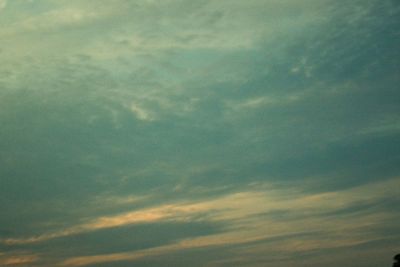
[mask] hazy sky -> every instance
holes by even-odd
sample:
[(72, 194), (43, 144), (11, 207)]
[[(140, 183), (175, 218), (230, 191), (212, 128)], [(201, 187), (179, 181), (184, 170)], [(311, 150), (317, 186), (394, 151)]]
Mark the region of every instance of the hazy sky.
[(391, 259), (400, 249), (400, 2), (396, 0), (6, 0), (0, 0), (0, 266), (67, 267), (88, 266), (137, 267), (267, 267), (297, 266), (302, 267), (364, 267), (391, 266)]

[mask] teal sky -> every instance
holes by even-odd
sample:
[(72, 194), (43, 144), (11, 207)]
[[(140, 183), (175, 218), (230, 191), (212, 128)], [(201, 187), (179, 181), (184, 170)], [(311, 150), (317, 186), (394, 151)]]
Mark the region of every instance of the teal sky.
[(280, 267), (285, 266), (308, 267), (364, 267), (391, 266), (391, 258), (400, 251), (400, 48), (400, 2), (396, 0), (78, 0), (0, 0), (0, 266), (59, 267), (97, 266), (124, 267), (188, 267)]

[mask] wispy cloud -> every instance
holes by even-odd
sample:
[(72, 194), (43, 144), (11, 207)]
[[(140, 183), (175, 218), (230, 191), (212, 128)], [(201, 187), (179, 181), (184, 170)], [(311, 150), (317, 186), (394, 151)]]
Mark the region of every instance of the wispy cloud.
[[(257, 242), (277, 237), (265, 250), (275, 250), (291, 252), (302, 252), (330, 248), (337, 248), (361, 244), (382, 238), (384, 229), (394, 227), (399, 215), (389, 206), (383, 209), (379, 203), (389, 203), (398, 201), (397, 190), (399, 183), (397, 178), (392, 180), (370, 184), (347, 190), (322, 193), (309, 194), (300, 190), (279, 189), (259, 184), (257, 190), (252, 189), (246, 191), (194, 202), (190, 201), (159, 205), (149, 208), (126, 212), (115, 215), (105, 215), (90, 220), (86, 223), (76, 225), (63, 230), (32, 237), (1, 240), (3, 244), (11, 246), (29, 244), (37, 244), (60, 238), (79, 235), (113, 228), (167, 222), (178, 222), (189, 223), (197, 221), (204, 221), (212, 223), (221, 223), (225, 226), (223, 232), (196, 238), (192, 238), (175, 243), (142, 251), (132, 251), (128, 253), (93, 256), (78, 256), (64, 261), (65, 266), (78, 266), (123, 260), (135, 260), (147, 257), (202, 247), (207, 248), (215, 246), (220, 247)], [(125, 204), (134, 201), (130, 196), (125, 199), (119, 199), (114, 203)], [(301, 236), (286, 240), (285, 235), (310, 234), (305, 239)], [(260, 249), (256, 246), (253, 253)]]
[(0, 253), (0, 265), (3, 266), (27, 266), (36, 262), (39, 260), (39, 256), (34, 254), (24, 253), (17, 253), (19, 254), (11, 253)]
[[(399, 159), (398, 50), (398, 16), (400, 8), (394, 1), (364, 0), (343, 4), (336, 1), (251, 0), (191, 1), (174, 0), (154, 1), (97, 0), (82, 1), (72, 0), (10, 1), (0, 0), (0, 126), (0, 236), (1, 264), (52, 266), (57, 264), (74, 266), (125, 261), (157, 260), (169, 256), (174, 267), (183, 251), (202, 254), (197, 266), (293, 266), (288, 258), (304, 254), (304, 266), (324, 265), (313, 264), (321, 254), (357, 247), (379, 266), (371, 248), (390, 247), (398, 229), (398, 195)], [(197, 267), (190, 258), (187, 265)]]
[(3, 10), (5, 8), (7, 4), (7, 0), (0, 0), (0, 12), (2, 8)]
[[(225, 224), (225, 232), (183, 240), (178, 242), (144, 250), (106, 255), (74, 257), (65, 261), (62, 265), (69, 266), (79, 266), (98, 263), (125, 260), (133, 260), (149, 256), (187, 249), (202, 247), (235, 245), (271, 239), (281, 236), (280, 241), (274, 241), (270, 248), (291, 251), (305, 251), (317, 249), (350, 246), (370, 241), (379, 238), (374, 231), (385, 226), (385, 221), (396, 220), (398, 215), (389, 211), (377, 211), (372, 207), (385, 199), (398, 199), (396, 189), (399, 185), (399, 179), (394, 179), (340, 191), (312, 194), (306, 194), (302, 191), (273, 188), (269, 185), (257, 185), (259, 189), (231, 194), (213, 199), (190, 203), (173, 203), (110, 216), (102, 216), (83, 224), (74, 226), (58, 232), (22, 239), (9, 239), (1, 241), (6, 244), (21, 244), (38, 242), (105, 229), (138, 224), (146, 224), (162, 222), (193, 222), (197, 220)], [(312, 228), (314, 237), (287, 239), (282, 236), (310, 233)], [(371, 208), (356, 209), (360, 204), (371, 205)], [(332, 217), (331, 214), (339, 214), (344, 210), (349, 210), (345, 213)]]

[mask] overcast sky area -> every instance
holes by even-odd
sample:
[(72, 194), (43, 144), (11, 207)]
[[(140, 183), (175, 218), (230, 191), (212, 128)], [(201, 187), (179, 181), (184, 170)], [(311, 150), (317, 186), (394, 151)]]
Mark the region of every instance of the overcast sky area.
[(163, 267), (280, 267), (284, 266), (305, 267), (389, 267), (400, 246), (400, 0), (98, 0), (0, 0), (0, 266), (59, 267)]

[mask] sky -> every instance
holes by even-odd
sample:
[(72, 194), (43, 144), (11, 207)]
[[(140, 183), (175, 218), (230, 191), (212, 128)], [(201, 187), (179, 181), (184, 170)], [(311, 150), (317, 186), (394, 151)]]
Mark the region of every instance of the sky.
[(93, 0), (0, 0), (0, 266), (59, 267), (97, 266), (124, 267), (132, 266), (143, 267), (170, 266), (177, 267), (274, 267), (289, 266), (364, 267), (391, 266), (393, 256), (400, 251), (400, 48), (400, 1), (393, 0)]

